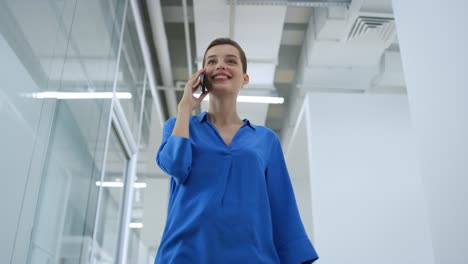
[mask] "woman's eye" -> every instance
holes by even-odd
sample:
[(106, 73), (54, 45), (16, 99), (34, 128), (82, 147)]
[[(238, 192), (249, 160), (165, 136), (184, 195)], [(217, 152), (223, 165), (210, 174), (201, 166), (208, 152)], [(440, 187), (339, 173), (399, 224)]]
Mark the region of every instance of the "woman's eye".
[(210, 60), (206, 63), (208, 64), (212, 64), (216, 61), (213, 60)]
[(235, 60), (229, 60), (228, 63), (235, 64), (238, 62)]

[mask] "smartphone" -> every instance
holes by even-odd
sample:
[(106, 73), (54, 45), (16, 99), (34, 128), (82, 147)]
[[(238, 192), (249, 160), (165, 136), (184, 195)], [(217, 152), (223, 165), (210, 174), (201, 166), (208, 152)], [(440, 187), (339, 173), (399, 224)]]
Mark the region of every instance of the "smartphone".
[(206, 93), (207, 90), (206, 85), (206, 77), (204, 73), (200, 75), (201, 86), (201, 90), (203, 94)]

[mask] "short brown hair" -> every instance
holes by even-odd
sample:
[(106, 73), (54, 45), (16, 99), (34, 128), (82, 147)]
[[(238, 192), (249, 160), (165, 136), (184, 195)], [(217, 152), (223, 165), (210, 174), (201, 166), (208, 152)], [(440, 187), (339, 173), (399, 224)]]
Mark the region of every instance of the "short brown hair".
[(247, 71), (247, 61), (245, 53), (237, 42), (231, 39), (227, 38), (217, 38), (211, 42), (205, 51), (205, 53), (203, 59), (203, 68), (205, 65), (205, 61), (206, 55), (208, 50), (213, 47), (219, 45), (223, 45), (225, 44), (234, 46), (239, 52), (241, 61), (243, 68), (244, 75)]

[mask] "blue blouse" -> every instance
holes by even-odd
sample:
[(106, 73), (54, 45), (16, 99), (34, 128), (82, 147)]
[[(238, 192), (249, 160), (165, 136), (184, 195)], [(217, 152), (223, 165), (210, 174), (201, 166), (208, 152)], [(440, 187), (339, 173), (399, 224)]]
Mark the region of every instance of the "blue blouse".
[(246, 118), (242, 127), (238, 130), (229, 146), (226, 145), (216, 128), (209, 120), (208, 116), (206, 112), (191, 117), (189, 125), (190, 139), (171, 135), (175, 124), (175, 118), (169, 119), (164, 126), (162, 143), (158, 151), (156, 159), (161, 169), (171, 176), (170, 191), (167, 220), (165, 228), (155, 261), (156, 264), (202, 263), (206, 264), (215, 263), (296, 264), (305, 262), (310, 263), (319, 258), (306, 234), (301, 220), (279, 140), (275, 133), (266, 127), (253, 125)]

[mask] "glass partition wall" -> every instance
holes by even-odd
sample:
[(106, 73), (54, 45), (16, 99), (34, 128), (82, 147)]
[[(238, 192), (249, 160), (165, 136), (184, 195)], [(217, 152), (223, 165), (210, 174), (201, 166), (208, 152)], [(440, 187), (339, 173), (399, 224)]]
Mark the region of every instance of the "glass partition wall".
[(1, 168), (4, 189), (0, 194), (0, 210), (7, 213), (2, 216), (0, 263), (148, 263), (148, 248), (141, 242), (138, 218), (132, 209), (139, 209), (140, 186), (136, 181), (139, 138), (149, 133), (145, 129), (145, 103), (152, 103), (146, 71), (129, 0), (46, 0), (42, 1), (6, 0), (0, 2), (0, 56), (2, 60), (0, 71), (0, 115), (2, 123), (1, 145), (4, 149)]

